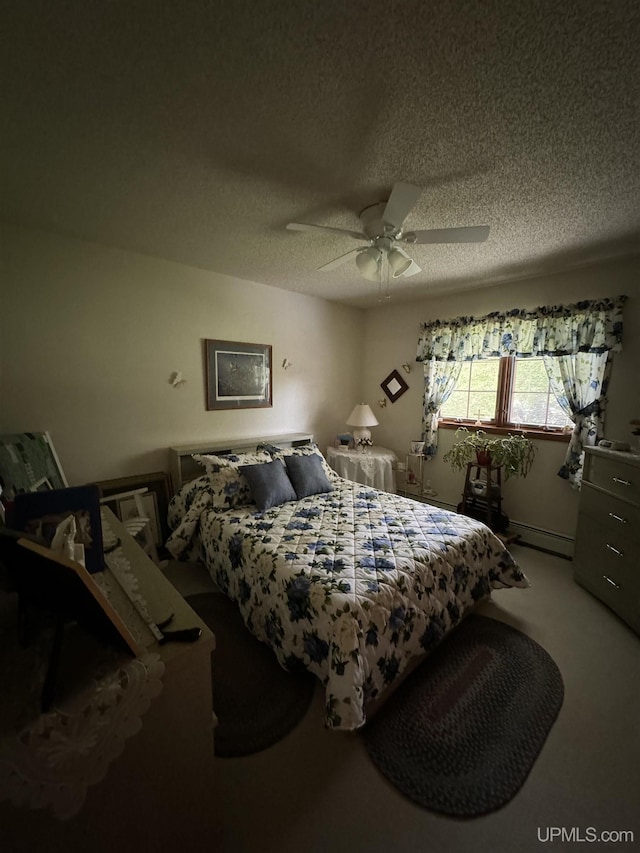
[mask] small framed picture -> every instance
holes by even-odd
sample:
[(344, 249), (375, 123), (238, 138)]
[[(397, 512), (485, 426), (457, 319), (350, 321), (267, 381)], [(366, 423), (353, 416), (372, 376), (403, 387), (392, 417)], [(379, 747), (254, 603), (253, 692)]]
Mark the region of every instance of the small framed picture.
[[(138, 475), (98, 482), (102, 499), (113, 495), (117, 495), (128, 490), (148, 487), (148, 493), (141, 496), (144, 508), (151, 521), (151, 526), (156, 546), (163, 545), (170, 534), (167, 519), (170, 497), (169, 476), (164, 472), (154, 472), (154, 473)], [(124, 497), (107, 504), (121, 522), (137, 515), (134, 497)]]
[(86, 569), (92, 574), (104, 570), (102, 530), (99, 500), (99, 490), (94, 484), (90, 485), (51, 490), (38, 490), (16, 495), (14, 507), (14, 524), (16, 529), (25, 532), (49, 548), (59, 526), (71, 516), (75, 517), (75, 543), (83, 546)]
[(381, 384), (382, 389), (392, 403), (396, 401), (409, 387), (402, 376), (397, 370), (393, 370), (385, 380)]
[(272, 347), (268, 345), (205, 339), (206, 405), (208, 410), (266, 407), (272, 407), (272, 377), (271, 373)]

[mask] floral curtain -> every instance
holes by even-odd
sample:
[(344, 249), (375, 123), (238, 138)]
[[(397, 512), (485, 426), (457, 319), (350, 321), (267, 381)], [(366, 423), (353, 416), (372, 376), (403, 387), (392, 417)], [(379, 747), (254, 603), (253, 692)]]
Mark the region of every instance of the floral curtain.
[(564, 463), (558, 473), (560, 477), (568, 480), (574, 488), (579, 488), (581, 483), (584, 447), (595, 445), (598, 435), (602, 436), (606, 395), (610, 371), (610, 362), (607, 351), (603, 353), (581, 353), (556, 357), (544, 356), (544, 362), (551, 388), (560, 406), (575, 424)]
[(422, 437), (425, 441), (424, 456), (435, 456), (437, 451), (438, 437), (438, 413), (441, 407), (447, 400), (455, 388), (462, 366), (462, 362), (438, 361), (434, 357), (424, 364), (424, 379), (423, 428)]
[[(553, 391), (575, 424), (567, 458), (559, 474), (579, 488), (584, 444), (594, 444), (603, 422), (608, 365), (607, 353), (621, 350), (623, 326), (622, 313), (627, 296), (621, 295), (617, 297), (583, 301), (567, 306), (546, 306), (532, 310), (514, 309), (504, 313), (495, 312), (480, 318), (464, 317), (421, 324), (416, 360), (425, 364), (425, 388), (423, 414), (423, 429), (426, 445), (425, 455), (435, 455), (437, 447), (437, 412), (454, 389), (458, 374), (438, 370), (435, 365), (455, 364), (467, 360), (514, 355), (521, 357), (544, 356)], [(577, 355), (595, 356), (576, 360)]]
[(438, 361), (461, 361), (514, 354), (518, 356), (565, 355), (581, 352), (600, 352), (620, 350), (622, 337), (622, 312), (626, 296), (585, 301), (567, 306), (540, 307), (531, 311), (515, 309), (505, 313), (493, 313), (481, 318), (465, 317), (422, 324), (416, 360), (426, 362), (434, 358)]

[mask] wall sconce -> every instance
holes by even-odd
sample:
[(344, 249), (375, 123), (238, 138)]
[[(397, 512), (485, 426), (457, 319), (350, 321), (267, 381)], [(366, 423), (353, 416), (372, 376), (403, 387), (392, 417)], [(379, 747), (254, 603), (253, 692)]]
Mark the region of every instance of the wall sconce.
[(410, 363), (406, 362), (401, 365), (403, 369), (407, 374), (411, 374), (411, 367)]
[(282, 368), (285, 370), (292, 366), (292, 361), (291, 363), (289, 359), (285, 357), (283, 360), (282, 364)]
[(186, 384), (186, 379), (184, 379), (181, 371), (175, 371), (170, 375), (169, 382), (174, 388), (178, 387), (182, 384)]
[(378, 404), (380, 407), (381, 408), (385, 408), (387, 404), (387, 399), (386, 398), (378, 400)]

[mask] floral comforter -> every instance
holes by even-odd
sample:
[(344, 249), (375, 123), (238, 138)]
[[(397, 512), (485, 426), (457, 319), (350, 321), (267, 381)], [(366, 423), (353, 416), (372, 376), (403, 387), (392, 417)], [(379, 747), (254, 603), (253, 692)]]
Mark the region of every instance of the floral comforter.
[(303, 667), (317, 675), (326, 687), (326, 725), (339, 729), (356, 729), (365, 723), (365, 705), (374, 698), (402, 672), (413, 657), (430, 651), (462, 618), (464, 613), (498, 587), (527, 587), (529, 583), (499, 539), (483, 523), (432, 506), (335, 477), (333, 492), (279, 505), (260, 514), (253, 505), (228, 510), (212, 509), (205, 476), (186, 484), (170, 503), (169, 522), (174, 531), (167, 544), (174, 557), (203, 560), (216, 584), (238, 604), (248, 629), (272, 648), (282, 666), (288, 669)]

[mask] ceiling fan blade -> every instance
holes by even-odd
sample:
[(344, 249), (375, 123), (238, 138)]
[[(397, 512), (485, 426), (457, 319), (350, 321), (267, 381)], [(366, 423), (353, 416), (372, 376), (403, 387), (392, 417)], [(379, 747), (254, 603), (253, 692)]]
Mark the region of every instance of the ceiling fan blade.
[(359, 253), (363, 249), (360, 248), (354, 249), (317, 268), (317, 270), (325, 272), (330, 271), (342, 265), (355, 254)]
[(302, 231), (318, 231), (331, 232), (350, 236), (356, 239), (367, 240), (368, 238), (362, 233), (340, 228), (310, 224), (307, 224), (291, 222), (286, 225), (287, 230)]
[(402, 242), (410, 244), (433, 244), (456, 243), (476, 243), (483, 242), (487, 239), (490, 230), (489, 226), (471, 226), (452, 228), (423, 230), (405, 233), (401, 238)]
[(407, 216), (413, 208), (418, 200), (422, 192), (422, 188), (409, 184), (401, 182), (396, 182), (382, 214), (382, 219), (386, 224), (390, 225), (395, 229), (399, 229)]

